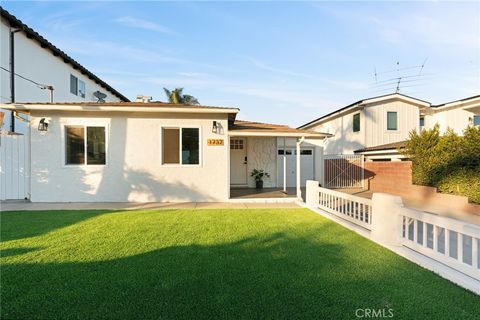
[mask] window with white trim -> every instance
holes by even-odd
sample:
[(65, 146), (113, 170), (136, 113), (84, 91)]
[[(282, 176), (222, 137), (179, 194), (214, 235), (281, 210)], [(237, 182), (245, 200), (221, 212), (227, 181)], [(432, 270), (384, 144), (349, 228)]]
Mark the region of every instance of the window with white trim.
[(86, 87), (85, 82), (79, 79), (75, 76), (71, 74), (70, 77), (70, 92), (75, 95), (85, 98), (86, 94)]
[(65, 126), (65, 165), (106, 165), (106, 128), (103, 126)]
[(387, 112), (387, 130), (392, 131), (394, 131), (398, 129), (397, 118), (397, 112)]
[(200, 132), (199, 128), (162, 128), (162, 164), (198, 165), (200, 161)]
[(473, 126), (480, 126), (480, 115), (474, 115), (473, 118)]

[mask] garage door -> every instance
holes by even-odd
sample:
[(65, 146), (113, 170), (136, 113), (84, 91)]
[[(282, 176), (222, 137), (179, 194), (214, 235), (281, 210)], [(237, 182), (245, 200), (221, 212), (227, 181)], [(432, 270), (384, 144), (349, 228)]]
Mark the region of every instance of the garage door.
[[(301, 186), (305, 186), (307, 180), (314, 180), (314, 164), (313, 149), (302, 148), (300, 152), (301, 160)], [(285, 149), (286, 161), (286, 167), (287, 187), (296, 187), (296, 149), (288, 148)], [(281, 187), (283, 186), (283, 162), (284, 150), (279, 148), (278, 153), (277, 162), (277, 166), (278, 186)]]

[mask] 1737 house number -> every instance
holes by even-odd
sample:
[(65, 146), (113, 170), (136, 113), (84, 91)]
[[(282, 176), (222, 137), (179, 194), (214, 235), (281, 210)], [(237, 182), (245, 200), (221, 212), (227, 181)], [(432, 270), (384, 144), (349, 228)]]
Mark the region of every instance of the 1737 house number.
[(208, 139), (207, 141), (207, 145), (210, 146), (223, 146), (224, 144), (224, 139)]

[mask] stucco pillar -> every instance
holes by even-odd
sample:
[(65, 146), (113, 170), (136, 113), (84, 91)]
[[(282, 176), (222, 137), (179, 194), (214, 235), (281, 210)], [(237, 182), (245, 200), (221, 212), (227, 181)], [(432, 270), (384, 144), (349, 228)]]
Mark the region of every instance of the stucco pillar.
[(403, 202), (401, 197), (383, 193), (374, 193), (372, 197), (372, 217), (371, 234), (372, 240), (384, 245), (395, 246), (399, 246), (400, 229), (402, 225), (400, 219), (400, 211), (403, 207)]
[(306, 183), (306, 200), (305, 202), (308, 208), (317, 208), (319, 205), (319, 182), (314, 180), (307, 180)]

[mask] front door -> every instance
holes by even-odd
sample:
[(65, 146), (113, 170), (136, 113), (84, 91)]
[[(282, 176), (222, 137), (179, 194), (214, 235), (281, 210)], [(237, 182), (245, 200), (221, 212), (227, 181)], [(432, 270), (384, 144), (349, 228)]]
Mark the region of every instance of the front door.
[(230, 141), (230, 185), (247, 185), (247, 167), (246, 142), (244, 138), (232, 138)]

